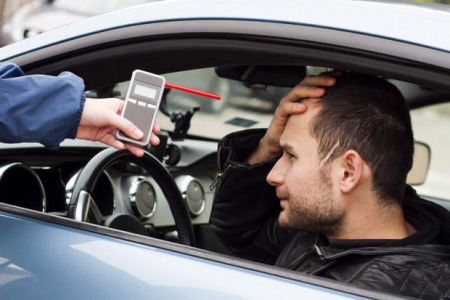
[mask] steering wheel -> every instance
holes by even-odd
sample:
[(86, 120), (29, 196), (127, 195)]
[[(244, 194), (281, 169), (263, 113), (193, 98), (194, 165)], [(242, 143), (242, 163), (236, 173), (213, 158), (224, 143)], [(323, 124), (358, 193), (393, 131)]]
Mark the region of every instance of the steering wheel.
[(129, 231), (141, 234), (146, 234), (146, 230), (140, 220), (134, 216), (129, 214), (117, 214), (105, 218), (100, 211), (91, 196), (97, 181), (102, 174), (104, 170), (116, 163), (125, 161), (134, 163), (144, 169), (154, 179), (161, 189), (170, 206), (175, 222), (175, 226), (178, 233), (178, 238), (180, 243), (190, 246), (195, 246), (195, 241), (192, 224), (189, 215), (185, 202), (173, 178), (166, 168), (152, 155), (144, 150), (144, 157), (137, 157), (127, 150), (117, 150), (113, 148), (109, 148), (99, 153), (91, 159), (81, 172), (75, 184), (68, 208), (67, 213), (68, 217), (80, 221), (88, 221), (92, 223)]

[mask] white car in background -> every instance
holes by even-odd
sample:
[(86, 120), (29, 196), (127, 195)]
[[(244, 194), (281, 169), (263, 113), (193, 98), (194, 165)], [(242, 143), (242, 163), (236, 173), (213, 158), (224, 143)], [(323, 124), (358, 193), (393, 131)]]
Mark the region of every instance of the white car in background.
[[(2, 21), (0, 36), (0, 47), (23, 39), (28, 38), (49, 30), (93, 16), (128, 7), (158, 0), (64, 0), (33, 0), (19, 8), (18, 10)], [(18, 1), (16, 0), (5, 0), (8, 1)]]

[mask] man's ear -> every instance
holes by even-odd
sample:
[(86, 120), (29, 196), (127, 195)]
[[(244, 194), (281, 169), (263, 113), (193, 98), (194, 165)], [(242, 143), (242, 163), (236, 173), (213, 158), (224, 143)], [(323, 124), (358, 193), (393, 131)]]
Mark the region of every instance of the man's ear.
[(352, 150), (348, 150), (340, 157), (339, 174), (340, 190), (344, 193), (348, 193), (352, 191), (360, 182), (363, 174), (364, 166), (364, 162), (360, 156), (356, 151)]

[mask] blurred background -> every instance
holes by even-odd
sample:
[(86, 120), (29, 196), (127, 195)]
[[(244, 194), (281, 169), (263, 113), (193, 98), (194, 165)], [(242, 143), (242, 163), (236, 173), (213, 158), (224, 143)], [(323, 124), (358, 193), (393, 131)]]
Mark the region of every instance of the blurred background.
[(51, 29), (86, 18), (131, 6), (159, 0), (0, 0), (0, 46), (4, 46), (11, 43), (16, 42), (25, 38), (31, 37)]
[[(48, 30), (89, 17), (119, 9), (148, 2), (163, 1), (161, 0), (0, 0), (0, 47), (41, 33)], [(416, 2), (450, 4), (450, 0), (409, 0)]]

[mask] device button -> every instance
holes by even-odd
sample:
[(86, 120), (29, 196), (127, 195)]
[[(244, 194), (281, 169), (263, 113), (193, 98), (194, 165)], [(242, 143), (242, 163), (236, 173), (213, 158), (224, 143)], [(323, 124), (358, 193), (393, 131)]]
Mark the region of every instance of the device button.
[(147, 106), (145, 102), (139, 101), (138, 100), (138, 105), (143, 106), (143, 107)]
[(133, 99), (129, 99), (129, 103), (130, 102), (134, 104), (138, 103), (137, 102), (137, 101)]

